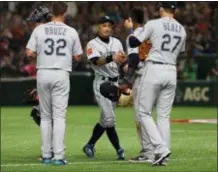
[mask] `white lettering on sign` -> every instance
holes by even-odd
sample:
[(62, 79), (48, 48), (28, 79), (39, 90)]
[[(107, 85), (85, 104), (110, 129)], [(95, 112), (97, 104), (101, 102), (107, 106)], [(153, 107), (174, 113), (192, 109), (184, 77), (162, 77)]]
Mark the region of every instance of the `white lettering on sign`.
[(197, 87), (193, 88), (187, 87), (185, 91), (184, 97), (184, 101), (209, 101), (209, 97), (206, 94), (208, 93), (209, 89), (208, 87), (200, 88), (202, 87)]

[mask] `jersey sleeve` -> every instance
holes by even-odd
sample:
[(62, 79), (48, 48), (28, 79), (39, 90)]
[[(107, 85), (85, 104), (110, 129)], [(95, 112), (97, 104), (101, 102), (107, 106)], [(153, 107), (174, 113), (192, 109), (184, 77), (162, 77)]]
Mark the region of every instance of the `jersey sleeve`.
[(117, 47), (118, 45), (118, 51), (124, 51), (123, 45), (122, 45), (121, 41), (118, 40), (117, 45), (118, 43)]
[(83, 52), (81, 44), (78, 33), (76, 31), (75, 33), (74, 40), (74, 44), (72, 50), (72, 55), (74, 56), (81, 55)]
[(134, 48), (131, 48), (129, 44), (129, 37), (127, 37), (126, 45), (127, 55), (133, 54), (137, 53), (138, 54), (139, 50), (138, 52), (138, 47)]
[(93, 44), (89, 42), (87, 45), (86, 50), (87, 58), (90, 59), (91, 59), (95, 57), (101, 57), (101, 56), (99, 52)]
[(26, 48), (31, 50), (35, 52), (36, 52), (37, 48), (37, 39), (36, 30), (35, 28), (31, 35), (30, 39), (29, 39), (27, 44), (26, 47)]
[(142, 43), (143, 42), (146, 40), (148, 40), (152, 34), (153, 30), (152, 26), (152, 22), (150, 22), (152, 21), (148, 22), (144, 25), (143, 29), (139, 32), (134, 32), (133, 35), (134, 36)]

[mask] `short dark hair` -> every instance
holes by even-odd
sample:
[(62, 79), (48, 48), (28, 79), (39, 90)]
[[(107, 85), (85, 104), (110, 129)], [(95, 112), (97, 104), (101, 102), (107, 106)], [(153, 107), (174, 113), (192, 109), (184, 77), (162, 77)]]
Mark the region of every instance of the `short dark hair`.
[(68, 6), (65, 2), (53, 2), (52, 5), (52, 13), (55, 17), (56, 16), (62, 15), (67, 12)]
[(140, 24), (143, 24), (144, 22), (144, 11), (143, 10), (138, 8), (135, 8), (131, 10), (130, 14), (130, 18), (132, 18), (133, 22)]

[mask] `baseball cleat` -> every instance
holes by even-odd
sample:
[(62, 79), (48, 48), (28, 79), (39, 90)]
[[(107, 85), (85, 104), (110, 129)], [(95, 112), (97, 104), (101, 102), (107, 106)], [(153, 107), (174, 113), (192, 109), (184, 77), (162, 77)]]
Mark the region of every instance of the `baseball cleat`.
[(52, 163), (52, 159), (50, 158), (42, 158), (41, 161), (42, 164), (48, 165)]
[(93, 158), (94, 156), (94, 145), (91, 145), (87, 144), (83, 147), (83, 151), (87, 156), (88, 157)]
[(152, 164), (152, 166), (159, 165), (164, 165), (162, 163), (165, 159), (169, 157), (171, 153), (172, 152), (168, 151), (162, 154), (156, 154), (154, 160)]
[(124, 150), (121, 148), (118, 150), (117, 151), (117, 160), (125, 160)]
[(169, 158), (165, 158), (165, 160), (164, 158), (161, 164), (158, 165), (167, 166), (168, 162), (169, 162)]
[[(37, 158), (40, 162), (42, 160), (42, 155)], [(52, 151), (52, 156), (51, 158), (53, 161), (54, 157), (54, 153)]]
[(67, 163), (68, 162), (64, 159), (60, 160), (53, 160), (53, 165), (58, 166), (66, 165)]
[(154, 161), (145, 156), (140, 155), (134, 158), (129, 159), (129, 162), (138, 163), (151, 163)]

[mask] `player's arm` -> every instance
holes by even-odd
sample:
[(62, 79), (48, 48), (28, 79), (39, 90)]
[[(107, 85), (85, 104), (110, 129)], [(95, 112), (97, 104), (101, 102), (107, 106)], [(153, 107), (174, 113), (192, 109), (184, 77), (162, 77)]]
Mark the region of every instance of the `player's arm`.
[(97, 66), (103, 66), (113, 61), (114, 61), (119, 64), (121, 64), (123, 62), (123, 58), (121, 53), (115, 53), (112, 55), (105, 57), (101, 57), (100, 53), (99, 53), (93, 45), (89, 44), (87, 46), (87, 56), (89, 61), (91, 61), (91, 63)]
[(35, 31), (33, 31), (29, 40), (26, 47), (26, 56), (27, 56), (29, 60), (31, 60), (35, 59), (37, 55), (36, 51), (37, 47), (36, 34), (36, 29), (33, 30)]
[[(150, 21), (151, 22), (147, 22), (144, 26), (142, 31), (140, 32), (134, 33), (130, 35), (129, 40), (129, 44), (131, 48), (133, 48), (137, 47), (142, 44), (145, 40), (148, 40), (151, 36), (153, 31), (152, 26), (152, 22)], [(131, 22), (133, 21), (129, 20), (125, 23), (125, 27), (128, 29), (132, 29), (132, 24)]]
[(129, 36), (127, 39), (127, 50), (128, 58), (127, 62), (125, 66), (123, 66), (123, 70), (125, 74), (124, 74), (123, 78), (119, 81), (120, 88), (121, 90), (125, 90), (132, 84), (133, 80), (133, 76), (138, 65), (140, 61), (139, 55), (138, 52), (138, 48), (131, 48), (129, 45), (129, 40), (128, 42)]
[(74, 39), (74, 42), (72, 50), (73, 50), (72, 54), (73, 60), (77, 61), (75, 62), (80, 62), (81, 60), (81, 56), (83, 53), (82, 47), (81, 44), (78, 33), (76, 31), (75, 34), (72, 35), (75, 35), (73, 39)]

